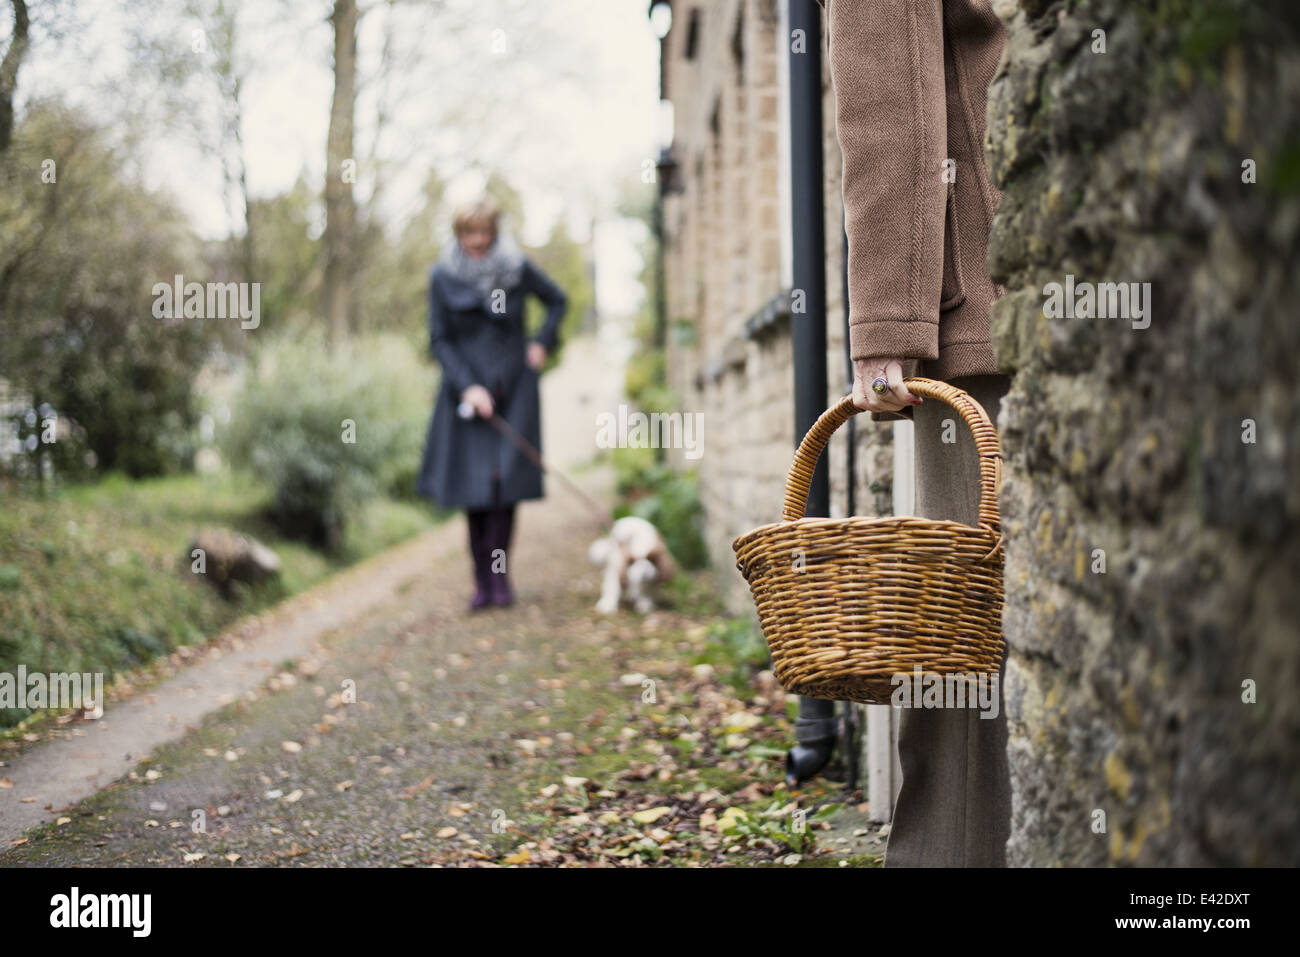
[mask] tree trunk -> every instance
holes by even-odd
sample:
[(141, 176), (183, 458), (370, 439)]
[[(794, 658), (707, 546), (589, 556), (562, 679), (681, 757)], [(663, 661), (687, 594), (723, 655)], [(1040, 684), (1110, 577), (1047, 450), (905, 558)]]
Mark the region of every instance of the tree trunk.
[(334, 72), (335, 82), (328, 134), (325, 192), (326, 220), (324, 243), (325, 258), (323, 288), (323, 305), (330, 335), (335, 342), (341, 341), (355, 326), (354, 273), (351, 260), (356, 213), (350, 173), (345, 181), (344, 162), (353, 159), (354, 119), (356, 91), (356, 40), (358, 17), (356, 0), (335, 0), (331, 21), (334, 29)]
[(240, 195), (242, 199), (245, 228), (242, 240), (241, 257), (245, 280), (251, 282), (255, 267), (254, 227), (252, 220), (252, 207), (248, 183), (247, 155), (242, 134), (242, 103), (241, 99), (242, 83), (241, 78), (236, 78), (234, 101), (235, 116), (232, 133), (238, 156), (239, 166), (238, 178)]
[(9, 146), (14, 124), (14, 109), (13, 104), (16, 88), (18, 71), (27, 50), (29, 37), (29, 16), (26, 0), (12, 0), (14, 15), (14, 26), (11, 41), (0, 65), (0, 152), (4, 152)]

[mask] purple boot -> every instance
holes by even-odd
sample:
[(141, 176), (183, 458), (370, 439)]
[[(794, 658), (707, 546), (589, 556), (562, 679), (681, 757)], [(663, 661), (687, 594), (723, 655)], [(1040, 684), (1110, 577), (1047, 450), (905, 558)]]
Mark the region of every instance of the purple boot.
[[(491, 602), (497, 606), (507, 606), (514, 603), (514, 595), (508, 577), (508, 555), (513, 529), (514, 505), (494, 509), (489, 515), (487, 525), (488, 544), (487, 549), (488, 561), (487, 565)], [(501, 572), (492, 571), (493, 552), (497, 549), (502, 551), (503, 565)]]
[(490, 566), (490, 552), (488, 514), (483, 510), (467, 510), (466, 514), (469, 531), (471, 554), (473, 558), (476, 590), (468, 605), (468, 611), (473, 612), (490, 606), (493, 602), (493, 576)]

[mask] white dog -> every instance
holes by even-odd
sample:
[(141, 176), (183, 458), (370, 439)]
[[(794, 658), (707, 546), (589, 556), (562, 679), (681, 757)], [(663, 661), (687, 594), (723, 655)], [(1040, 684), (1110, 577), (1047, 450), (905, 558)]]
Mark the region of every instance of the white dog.
[(595, 607), (598, 614), (614, 614), (625, 596), (631, 600), (636, 611), (643, 614), (653, 610), (652, 585), (671, 579), (676, 572), (676, 564), (654, 524), (639, 517), (629, 516), (615, 521), (608, 536), (593, 542), (589, 550), (589, 557), (593, 563), (604, 567), (601, 597)]

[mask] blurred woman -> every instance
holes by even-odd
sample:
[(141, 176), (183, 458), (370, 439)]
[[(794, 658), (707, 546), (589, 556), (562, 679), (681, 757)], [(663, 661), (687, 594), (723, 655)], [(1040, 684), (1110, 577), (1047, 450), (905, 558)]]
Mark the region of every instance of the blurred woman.
[[(540, 451), (539, 370), (555, 347), (568, 300), (564, 292), (525, 256), (511, 235), (500, 228), (501, 210), (491, 199), (485, 198), (457, 209), (453, 218), (454, 235), (431, 270), (429, 285), (430, 348), (443, 370), (416, 490), (446, 508), (465, 508), (476, 589), (468, 606), (472, 612), (490, 605), (511, 605), (514, 595), (508, 577), (507, 555), (512, 542), (516, 502), (543, 497), (541, 470), (488, 420), (498, 415)], [(546, 304), (546, 318), (539, 332), (526, 342), (523, 302), (530, 293)]]

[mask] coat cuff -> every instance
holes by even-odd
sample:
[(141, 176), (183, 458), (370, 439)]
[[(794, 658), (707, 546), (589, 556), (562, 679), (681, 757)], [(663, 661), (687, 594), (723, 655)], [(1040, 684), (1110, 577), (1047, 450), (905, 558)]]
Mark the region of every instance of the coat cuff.
[(907, 320), (863, 320), (851, 323), (849, 327), (851, 356), (854, 360), (872, 358), (908, 358), (936, 360), (939, 352), (938, 320), (927, 319)]
[(909, 406), (898, 412), (869, 412), (870, 416), (873, 422), (914, 421), (913, 408)]

